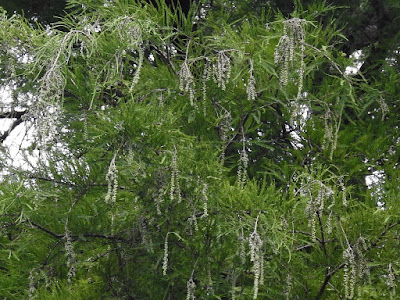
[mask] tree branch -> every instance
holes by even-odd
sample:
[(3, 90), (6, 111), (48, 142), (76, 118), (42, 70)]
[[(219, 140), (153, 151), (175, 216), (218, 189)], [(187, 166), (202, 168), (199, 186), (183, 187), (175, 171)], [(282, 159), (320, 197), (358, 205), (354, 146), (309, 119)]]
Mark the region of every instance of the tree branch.
[(21, 117), (16, 119), (12, 124), (10, 128), (0, 136), (0, 143), (4, 142), (5, 140), (16, 127), (23, 122), (22, 115)]
[(7, 118), (14, 119), (12, 118), (18, 119), (23, 118), (21, 117), (27, 113), (27, 110), (23, 111), (18, 111), (12, 110), (7, 112), (3, 112), (3, 110), (1, 107), (0, 112), (0, 117), (1, 119), (5, 119)]
[(61, 238), (62, 238), (66, 235), (64, 234), (57, 234), (46, 228), (30, 220), (26, 220), (25, 223), (29, 223), (31, 226), (36, 228), (58, 239)]
[(390, 230), (396, 226), (400, 224), (400, 221), (398, 221), (394, 223), (389, 226), (388, 228), (381, 232), (381, 233), (376, 240), (377, 241), (372, 242), (370, 248), (369, 246), (368, 251), (374, 247), (376, 247), (378, 242), (387, 234), (389, 230)]
[[(297, 230), (292, 230), (291, 233), (298, 233), (312, 237), (312, 234), (311, 233)], [(320, 240), (317, 236), (315, 238), (318, 242), (322, 244), (321, 238)]]
[[(35, 179), (43, 181), (51, 182), (55, 184), (59, 184), (68, 186), (72, 187), (76, 187), (78, 186), (76, 183), (72, 182), (63, 181), (50, 178), (46, 177), (39, 176), (25, 172), (30, 179)], [(105, 187), (109, 186), (107, 184), (95, 183), (89, 183), (88, 182), (87, 187)], [(127, 190), (127, 187), (123, 186), (118, 186), (118, 189), (121, 190)]]
[[(73, 239), (77, 240), (81, 237), (88, 238), (98, 238), (110, 240), (114, 240), (123, 242), (127, 242), (127, 240), (121, 237), (120, 237), (113, 235), (107, 235), (96, 233), (83, 233), (79, 235), (70, 235)], [(61, 239), (65, 237), (65, 234), (59, 234), (52, 231), (31, 220), (26, 220), (22, 223), (27, 223), (36, 228), (48, 234), (57, 239)]]
[(154, 49), (157, 55), (163, 62), (167, 64), (167, 65), (173, 73), (174, 74), (177, 76), (177, 72), (176, 72), (173, 64), (162, 52), (156, 45), (152, 44), (151, 47), (152, 48)]
[(330, 273), (326, 272), (329, 271), (326, 269), (325, 277), (323, 282), (316, 297), (314, 298), (317, 300), (319, 300), (323, 293), (324, 293), (325, 289), (328, 284), (330, 279), (333, 275), (335, 273)]
[[(306, 249), (307, 250), (308, 248), (312, 248), (315, 246), (312, 244), (305, 244), (307, 245), (300, 246), (296, 248), (296, 251), (301, 251)], [(324, 244), (326, 245), (328, 243), (335, 242), (339, 241), (336, 239), (333, 239), (329, 240), (325, 240)]]
[(323, 226), (320, 214), (318, 211), (316, 213), (317, 215), (320, 227), (321, 239), (321, 243), (320, 241), (325, 257), (329, 256), (327, 254), (326, 246), (325, 245), (326, 241), (325, 243), (325, 238), (324, 233)]
[(43, 181), (51, 182), (57, 184), (65, 185), (73, 187), (77, 186), (76, 185), (76, 184), (71, 182), (61, 181), (55, 179), (44, 177), (32, 175), (28, 175), (30, 179), (35, 179)]
[(340, 299), (343, 299), (343, 297), (340, 293), (335, 286), (328, 282), (328, 285), (334, 289)]
[[(325, 276), (324, 280), (315, 299), (315, 300), (319, 300), (326, 288), (326, 287), (329, 283), (330, 278), (338, 271), (344, 267), (346, 265), (343, 263), (330, 272), (327, 272)], [(370, 247), (367, 248), (366, 252), (371, 250), (372, 249), (377, 246), (378, 241), (382, 239), (391, 229), (400, 224), (400, 221), (399, 221), (392, 224), (379, 235), (375, 242), (372, 242)]]

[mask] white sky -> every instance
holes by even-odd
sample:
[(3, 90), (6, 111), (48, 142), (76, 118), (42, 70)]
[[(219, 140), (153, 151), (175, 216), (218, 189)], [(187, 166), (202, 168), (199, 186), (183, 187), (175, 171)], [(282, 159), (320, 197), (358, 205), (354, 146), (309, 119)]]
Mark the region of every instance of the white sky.
[[(14, 166), (18, 166), (23, 167), (23, 158), (22, 154), (21, 149), (29, 147), (31, 144), (31, 139), (33, 135), (33, 129), (31, 125), (29, 129), (25, 121), (16, 127), (10, 134), (3, 143), (3, 145), (8, 151), (8, 153), (11, 159), (8, 163), (12, 163)], [(6, 105), (11, 102), (11, 92), (10, 88), (2, 88), (0, 91), (0, 102), (2, 105)], [(14, 120), (6, 118), (4, 119), (0, 119), (0, 135), (7, 131), (10, 127)], [(8, 108), (3, 106), (2, 111)], [(3, 111), (6, 112), (7, 110)]]

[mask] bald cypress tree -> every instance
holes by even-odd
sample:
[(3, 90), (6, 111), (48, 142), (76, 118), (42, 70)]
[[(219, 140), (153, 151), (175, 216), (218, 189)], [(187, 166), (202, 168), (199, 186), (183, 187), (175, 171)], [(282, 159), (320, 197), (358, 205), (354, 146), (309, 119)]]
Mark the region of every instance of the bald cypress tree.
[[(273, 7), (243, 11), (242, 18), (225, 13), (237, 2), (220, 1), (195, 3), (185, 12), (164, 2), (69, 0), (67, 16), (48, 26), (39, 26), (22, 17), (0, 12), (0, 59), (1, 85), (11, 91), (11, 97), (2, 101), (1, 118), (7, 120), (1, 133), (0, 234), (0, 295), (6, 299), (196, 299), (367, 299), (395, 298), (398, 272), (398, 154), (397, 82), (399, 78), (395, 53), (386, 57), (379, 73), (370, 68), (355, 70), (353, 59), (343, 51), (346, 38), (334, 17), (339, 9), (319, 2), (304, 8), (298, 5), (285, 16)], [(368, 53), (361, 51), (359, 61)]]

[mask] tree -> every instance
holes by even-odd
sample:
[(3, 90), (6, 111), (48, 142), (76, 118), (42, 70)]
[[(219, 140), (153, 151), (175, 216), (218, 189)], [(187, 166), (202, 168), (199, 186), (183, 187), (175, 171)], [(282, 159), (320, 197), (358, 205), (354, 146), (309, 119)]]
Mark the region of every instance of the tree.
[(0, 0), (0, 5), (11, 15), (14, 13), (22, 14), (27, 18), (38, 22), (48, 24), (57, 21), (57, 17), (60, 17), (63, 13), (66, 4), (66, 0), (16, 0), (14, 1)]
[[(68, 13), (57, 23), (44, 27), (16, 15), (9, 16), (2, 10), (0, 19), (1, 85), (12, 88), (12, 100), (4, 101), (1, 117), (10, 119), (11, 125), (0, 137), (2, 144), (0, 219), (1, 229), (0, 276), (1, 296), (7, 299), (33, 298), (42, 299), (195, 299), (372, 299), (395, 298), (399, 269), (398, 246), (399, 209), (397, 203), (399, 168), (397, 102), (399, 73), (394, 41), (386, 52), (379, 71), (370, 64), (354, 75), (345, 69), (354, 63), (344, 51), (347, 41), (340, 27), (339, 9), (320, 1), (303, 7), (299, 4), (284, 15), (273, 7), (250, 10), (244, 7), (240, 16), (226, 14), (226, 7), (238, 5), (236, 1), (215, 1), (193, 4), (187, 13), (160, 0), (155, 5), (140, 1), (69, 0)], [(15, 161), (8, 145), (10, 134), (19, 128), (27, 131), (28, 146), (20, 146), (21, 159)], [(366, 178), (375, 183), (366, 185)]]

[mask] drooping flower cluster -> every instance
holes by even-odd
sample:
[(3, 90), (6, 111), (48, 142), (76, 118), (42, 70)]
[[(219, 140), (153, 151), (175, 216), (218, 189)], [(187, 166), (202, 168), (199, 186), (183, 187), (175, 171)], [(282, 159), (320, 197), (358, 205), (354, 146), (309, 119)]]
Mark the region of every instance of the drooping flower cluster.
[(191, 72), (187, 60), (185, 60), (182, 65), (180, 70), (178, 74), (180, 83), (179, 87), (182, 92), (188, 92), (191, 105), (194, 106), (195, 88), (195, 84), (194, 77)]
[(133, 18), (128, 16), (125, 16), (121, 17), (116, 20), (117, 26), (118, 36), (119, 34), (120, 39), (127, 39), (129, 47), (132, 49), (134, 48), (142, 42), (142, 30), (139, 23)]
[(105, 198), (105, 202), (108, 203), (115, 203), (117, 194), (118, 184), (118, 171), (115, 164), (116, 155), (116, 153), (110, 163), (108, 171), (106, 176), (106, 180), (108, 184), (108, 190)]
[(131, 83), (130, 92), (131, 92), (138, 83), (140, 78), (140, 75), (144, 60), (144, 51), (142, 47), (139, 47), (138, 50), (139, 57), (138, 58), (138, 62), (136, 68), (136, 70)]
[(203, 185), (201, 195), (202, 193), (203, 209), (203, 213), (202, 217), (207, 217), (208, 215), (208, 197), (207, 193), (208, 191), (208, 187), (206, 183), (204, 182), (201, 184)]
[[(88, 56), (91, 54), (87, 47), (93, 40), (91, 35), (81, 30), (72, 30), (63, 36), (61, 42), (59, 36), (55, 36), (49, 43), (49, 47), (54, 47), (50, 44), (59, 44), (53, 56), (46, 59), (46, 63), (43, 66), (46, 71), (43, 76), (39, 81), (39, 93), (36, 100), (31, 107), (28, 114), (23, 117), (26, 119), (33, 119), (36, 123), (38, 136), (41, 142), (47, 142), (55, 136), (57, 132), (57, 127), (62, 111), (61, 100), (63, 96), (66, 81), (62, 70), (64, 66), (70, 59), (73, 54), (71, 44), (80, 44), (80, 54)], [(38, 58), (43, 54), (39, 51)]]
[(56, 135), (58, 122), (62, 112), (61, 103), (60, 99), (61, 99), (65, 84), (65, 80), (61, 72), (61, 66), (57, 58), (48, 68), (44, 76), (39, 80), (40, 88), (39, 94), (37, 100), (31, 108), (29, 113), (26, 118), (32, 117), (35, 121), (37, 126), (37, 133), (41, 142), (46, 142)]
[[(309, 184), (306, 188), (306, 192), (309, 198), (307, 205), (305, 209), (305, 212), (308, 218), (308, 225), (311, 229), (312, 240), (316, 242), (316, 219), (318, 215), (321, 215), (324, 210), (326, 201), (334, 195), (334, 193), (332, 189), (328, 187), (320, 181), (314, 181)], [(313, 195), (314, 186), (317, 186), (318, 190), (317, 197)], [(327, 208), (332, 210), (332, 205)]]
[(354, 253), (352, 248), (349, 244), (348, 247), (343, 253), (343, 258), (345, 263), (343, 271), (343, 280), (345, 291), (345, 297), (348, 299), (352, 299), (354, 294), (354, 289), (356, 277), (356, 269), (355, 258)]
[(162, 267), (163, 271), (163, 276), (165, 276), (167, 275), (168, 263), (168, 239), (169, 231), (166, 235), (164, 243), (164, 251)]
[(286, 277), (286, 284), (284, 294), (286, 300), (289, 300), (290, 298), (291, 291), (293, 286), (292, 277), (290, 273), (288, 273)]
[(256, 92), (255, 85), (256, 81), (255, 81), (253, 65), (253, 61), (251, 58), (249, 64), (250, 64), (249, 77), (247, 84), (247, 88), (246, 91), (248, 96), (248, 100), (255, 100), (257, 95)]
[(332, 208), (334, 204), (334, 202), (332, 202), (332, 203), (328, 208), (329, 214), (326, 221), (326, 233), (328, 234), (332, 234), (333, 231), (332, 222), (333, 213)]
[(352, 247), (349, 243), (347, 248), (343, 252), (344, 265), (343, 272), (343, 282), (345, 291), (345, 295), (346, 299), (353, 299), (354, 295), (355, 287), (358, 286), (358, 296), (361, 297), (361, 290), (360, 285), (363, 279), (369, 279), (370, 271), (367, 265), (367, 261), (365, 257), (364, 252), (368, 249), (364, 240), (361, 236), (357, 241)]
[(226, 109), (224, 114), (225, 115), (223, 115), (219, 125), (219, 131), (221, 140), (223, 145), (222, 147), (222, 151), (220, 157), (221, 165), (225, 164), (224, 163), (225, 157), (226, 143), (228, 140), (228, 132), (230, 131), (232, 124), (232, 118), (231, 113), (227, 110)]
[(191, 276), (191, 277), (187, 282), (187, 293), (186, 300), (195, 300), (195, 291), (196, 285), (193, 279), (193, 276)]
[(158, 172), (155, 174), (155, 178), (157, 189), (153, 194), (154, 202), (156, 209), (158, 215), (161, 215), (161, 205), (164, 201), (164, 192), (165, 194), (167, 184), (166, 179), (163, 172)]
[(254, 276), (253, 299), (257, 299), (259, 287), (259, 284), (263, 282), (263, 257), (262, 250), (263, 242), (260, 236), (257, 231), (258, 217), (257, 217), (254, 230), (250, 236), (249, 239), (250, 257), (250, 261), (253, 262), (253, 267), (252, 269)]
[(35, 298), (36, 288), (36, 282), (34, 274), (34, 269), (32, 269), (29, 274), (29, 286), (28, 295), (28, 299), (31, 300)]
[(244, 136), (243, 139), (242, 144), (242, 149), (240, 153), (239, 164), (237, 174), (238, 179), (238, 183), (241, 188), (243, 188), (246, 183), (247, 177), (247, 172), (248, 164), (249, 160), (244, 139)]
[(234, 270), (231, 270), (229, 274), (228, 278), (231, 282), (231, 300), (236, 300), (236, 289), (237, 277), (238, 277)]
[(239, 246), (238, 253), (241, 264), (244, 265), (246, 262), (245, 244), (245, 239), (243, 229), (242, 227), (240, 233), (238, 237), (239, 242)]
[(229, 57), (226, 53), (228, 51), (219, 51), (217, 56), (217, 60), (213, 67), (213, 70), (214, 80), (221, 89), (224, 90), (226, 89), (226, 84), (228, 83), (231, 73), (231, 61)]
[(28, 114), (23, 118), (26, 119), (32, 117), (37, 127), (37, 135), (40, 142), (45, 143), (50, 141), (57, 136), (58, 131), (57, 126), (59, 123), (60, 117), (62, 114), (62, 107), (60, 102), (53, 102), (50, 104), (39, 97), (35, 104), (31, 108)]
[(301, 94), (303, 85), (304, 69), (305, 69), (304, 60), (305, 38), (305, 29), (304, 31), (305, 19), (294, 18), (284, 21), (284, 30), (283, 35), (280, 39), (276, 47), (274, 55), (274, 60), (276, 64), (281, 66), (280, 73), (280, 82), (282, 86), (288, 85), (289, 73), (289, 64), (294, 62), (296, 59), (295, 51), (299, 46), (300, 50), (298, 54), (300, 63), (300, 66), (298, 72), (298, 92), (297, 99), (301, 98)]
[(76, 261), (76, 254), (73, 246), (72, 241), (69, 230), (66, 227), (65, 232), (65, 237), (64, 235), (65, 243), (65, 248), (67, 259), (68, 274), (67, 275), (68, 282), (72, 281), (71, 280), (75, 275), (76, 271), (75, 267)]
[(196, 232), (197, 231), (199, 230), (197, 219), (196, 212), (196, 211), (194, 208), (192, 215), (192, 216), (189, 217), (188, 220), (190, 227), (190, 233), (192, 236), (192, 226)]
[(386, 283), (388, 286), (390, 290), (389, 295), (390, 293), (390, 300), (394, 299), (396, 295), (396, 279), (393, 270), (392, 265), (393, 264), (389, 263), (388, 272)]
[(323, 150), (327, 149), (333, 138), (333, 131), (331, 123), (331, 111), (328, 109), (327, 109), (324, 115), (324, 126), (325, 128), (324, 133), (324, 137), (322, 147)]
[(343, 176), (339, 177), (339, 185), (342, 191), (342, 200), (343, 206), (347, 207), (348, 203), (346, 195), (346, 188), (343, 181)]
[(381, 120), (384, 121), (385, 117), (389, 112), (389, 108), (387, 104), (382, 96), (383, 95), (379, 95), (379, 101), (382, 115)]
[(324, 117), (324, 128), (325, 126), (324, 137), (322, 147), (323, 150), (328, 150), (330, 146), (329, 158), (332, 159), (334, 151), (335, 151), (337, 145), (338, 131), (338, 125), (334, 115), (330, 109), (328, 108), (325, 113), (323, 119)]
[[(140, 75), (144, 60), (144, 52), (142, 43), (143, 41), (142, 33), (142, 29), (139, 23), (135, 18), (125, 16), (120, 18), (116, 22), (116, 26), (119, 38), (127, 43), (127, 51), (132, 52), (137, 51), (138, 55), (138, 62), (136, 63), (134, 76), (133, 76), (130, 88), (131, 93), (139, 81)], [(124, 48), (122, 53), (126, 52)]]
[(178, 161), (177, 154), (177, 150), (175, 146), (174, 149), (172, 156), (171, 169), (171, 173), (170, 194), (170, 200), (173, 201), (177, 196), (178, 203), (182, 202), (181, 201), (181, 193), (179, 179)]
[(88, 125), (87, 114), (85, 114), (83, 118), (83, 137), (85, 141), (88, 141), (89, 140), (88, 131)]
[(211, 64), (210, 60), (206, 58), (206, 60), (203, 72), (202, 79), (202, 87), (203, 105), (203, 115), (206, 116), (206, 110), (207, 92), (207, 80), (208, 82), (211, 78)]

